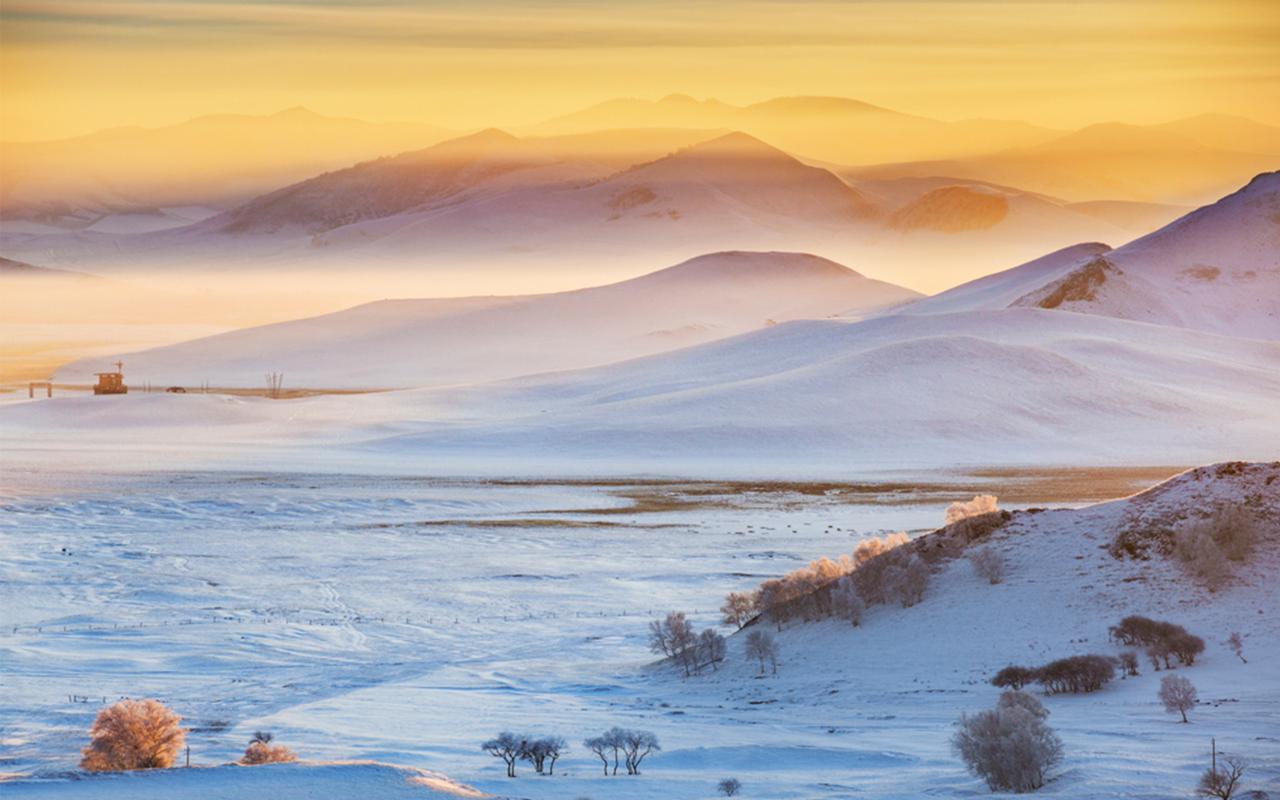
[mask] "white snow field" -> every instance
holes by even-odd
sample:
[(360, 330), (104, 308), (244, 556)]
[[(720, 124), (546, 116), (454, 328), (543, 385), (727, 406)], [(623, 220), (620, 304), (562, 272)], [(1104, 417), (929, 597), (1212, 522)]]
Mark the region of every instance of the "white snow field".
[[(851, 269), (809, 254), (729, 252), (706, 255), (630, 281), (576, 291), (532, 296), (380, 301), (324, 316), (252, 328), (123, 356), (132, 382), (260, 388), (264, 371), (282, 371), (291, 386), (338, 388), (396, 388), (473, 383), (549, 371), (600, 365), (719, 339), (786, 321), (875, 311), (920, 297), (913, 291), (863, 277)], [(76, 361), (58, 369), (57, 380), (81, 383), (114, 358)]]
[[(897, 528), (920, 532), (940, 524), (945, 503), (964, 494), (930, 479), (860, 486), (480, 483), (402, 477), (266, 473), (35, 473), (2, 502), (0, 568), (0, 705), (6, 772), (41, 775), (0, 784), (5, 797), (432, 797), (406, 781), (420, 773), (373, 765), (323, 765), (362, 758), (440, 773), (490, 794), (526, 798), (710, 798), (721, 777), (740, 778), (745, 798), (974, 797), (989, 793), (949, 752), (950, 727), (960, 714), (990, 707), (999, 692), (986, 681), (1001, 666), (1090, 652), (1117, 654), (1106, 627), (1133, 612), (1180, 623), (1209, 644), (1194, 666), (1177, 669), (1197, 685), (1201, 700), (1183, 726), (1155, 699), (1161, 672), (1115, 681), (1096, 694), (1043, 697), (1067, 755), (1039, 796), (1090, 799), (1187, 797), (1207, 763), (1209, 743), (1251, 761), (1244, 787), (1275, 791), (1280, 780), (1280, 620), (1276, 619), (1280, 463), (1202, 467), (1133, 498), (1080, 508), (1018, 513), (986, 543), (1005, 555), (1008, 576), (997, 586), (978, 579), (965, 559), (938, 563), (923, 602), (912, 608), (874, 606), (858, 628), (832, 621), (784, 627), (778, 673), (759, 676), (734, 635), (721, 669), (688, 678), (647, 654), (646, 621), (673, 608), (686, 610), (699, 627), (716, 625), (721, 598), (823, 556), (846, 554), (862, 537)], [(129, 776), (71, 777), (89, 722), (102, 703), (125, 695), (159, 697), (186, 717), (194, 763), (206, 768), (235, 759), (253, 730), (266, 729), (318, 766), (191, 769)], [(1105, 549), (1120, 529), (1172, 522), (1222, 502), (1251, 504), (1267, 524), (1253, 558), (1212, 593), (1164, 558), (1116, 561)], [(503, 728), (566, 736), (572, 749), (549, 778), (524, 769), (511, 781), (478, 744)], [(580, 740), (615, 724), (654, 731), (663, 744), (636, 777), (605, 777)], [(1015, 493), (1021, 504), (1042, 502), (1012, 477), (992, 477), (963, 487)], [(1244, 664), (1222, 642), (1233, 630), (1244, 636)], [(1080, 498), (1092, 480), (1077, 475)]]

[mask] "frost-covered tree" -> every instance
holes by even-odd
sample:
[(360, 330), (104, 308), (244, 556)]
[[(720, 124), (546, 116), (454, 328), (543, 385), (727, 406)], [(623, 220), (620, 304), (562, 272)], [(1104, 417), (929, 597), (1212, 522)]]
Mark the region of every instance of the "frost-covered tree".
[(993, 495), (978, 495), (969, 501), (959, 501), (951, 503), (947, 508), (945, 514), (945, 524), (950, 525), (967, 518), (998, 511), (997, 497)]
[(655, 620), (650, 623), (650, 633), (649, 642), (651, 651), (676, 660), (683, 668), (687, 676), (696, 663), (697, 634), (683, 612), (671, 611), (663, 620)]
[(90, 729), (90, 745), (82, 750), (81, 768), (90, 771), (120, 771), (171, 767), (184, 744), (186, 731), (180, 727), (181, 717), (159, 702), (152, 699), (139, 700), (127, 699), (99, 711)]
[(731, 592), (726, 598), (725, 602), (720, 608), (724, 624), (733, 625), (740, 631), (755, 613), (756, 602), (752, 593)]
[(1005, 571), (1005, 563), (1003, 557), (992, 547), (988, 546), (974, 551), (968, 555), (968, 559), (978, 577), (992, 584), (998, 584), (1002, 581)]
[(584, 740), (583, 745), (587, 750), (596, 756), (602, 761), (603, 767), (603, 775), (609, 776), (609, 755), (613, 750), (611, 743), (608, 741), (607, 734), (602, 736), (592, 737)]
[(1122, 677), (1133, 676), (1138, 676), (1138, 657), (1136, 653), (1132, 651), (1124, 651), (1119, 655), (1117, 659), (1122, 671)]
[(929, 569), (917, 555), (912, 554), (899, 564), (894, 564), (886, 569), (883, 579), (884, 595), (886, 600), (896, 601), (904, 607), (911, 607), (922, 600), (928, 583)]
[(1011, 698), (1002, 697), (994, 709), (969, 716), (962, 716), (952, 742), (954, 749), (972, 773), (985, 781), (992, 790), (1023, 792), (1035, 790), (1044, 785), (1049, 771), (1062, 760), (1062, 742), (1044, 721), (1048, 713), (1033, 696), (1020, 692), (1006, 692)]
[(1192, 683), (1185, 677), (1178, 675), (1166, 675), (1162, 680), (1158, 695), (1167, 712), (1172, 713), (1176, 712), (1181, 714), (1181, 722), (1188, 723), (1187, 711), (1195, 705), (1198, 699), (1197, 691)]
[(504, 731), (494, 738), (484, 742), (481, 746), (482, 750), (492, 756), (503, 760), (506, 766), (506, 773), (508, 777), (516, 777), (515, 765), (525, 752), (527, 737), (520, 736), (508, 731)]
[(653, 752), (662, 750), (657, 738), (652, 732), (633, 730), (623, 730), (621, 738), (622, 748), (628, 775), (640, 775), (640, 765), (644, 758)]
[(1246, 658), (1243, 655), (1243, 641), (1240, 632), (1232, 632), (1226, 640), (1226, 644), (1233, 653), (1237, 657), (1244, 663), (1248, 663)]
[(771, 663), (775, 675), (777, 670), (778, 647), (773, 636), (766, 631), (757, 630), (749, 633), (745, 643), (745, 654), (747, 658), (758, 660), (760, 669), (760, 675), (764, 675), (766, 662)]
[(837, 617), (848, 621), (855, 626), (860, 625), (865, 606), (852, 575), (845, 575), (839, 578), (831, 590), (832, 611)]
[(565, 740), (561, 737), (553, 736), (527, 738), (521, 743), (520, 759), (530, 762), (538, 774), (554, 775), (554, 764), (567, 748)]
[(699, 668), (703, 665), (711, 665), (713, 669), (718, 669), (718, 664), (724, 660), (726, 653), (726, 644), (724, 636), (711, 629), (706, 629), (699, 634), (696, 650)]

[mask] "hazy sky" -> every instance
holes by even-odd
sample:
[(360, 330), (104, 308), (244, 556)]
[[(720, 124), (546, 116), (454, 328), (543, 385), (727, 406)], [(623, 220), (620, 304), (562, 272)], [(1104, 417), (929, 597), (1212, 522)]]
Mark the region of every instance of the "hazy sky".
[(1117, 0), (1074, 2), (937, 0), (845, 2), (688, 2), (465, 0), (438, 2), (403, 0), (5, 0), (0, 8), (1, 138), (11, 140), (65, 136), (116, 125), (161, 125), (214, 111), (266, 113), (301, 104), (324, 113), (380, 120), (429, 121), (460, 128), (528, 123), (618, 95), (656, 98), (675, 91), (739, 103), (796, 94), (840, 95), (939, 118), (1005, 117), (1065, 127), (1109, 119), (1147, 123), (1205, 111), (1237, 113), (1280, 124), (1280, 3), (1275, 0)]

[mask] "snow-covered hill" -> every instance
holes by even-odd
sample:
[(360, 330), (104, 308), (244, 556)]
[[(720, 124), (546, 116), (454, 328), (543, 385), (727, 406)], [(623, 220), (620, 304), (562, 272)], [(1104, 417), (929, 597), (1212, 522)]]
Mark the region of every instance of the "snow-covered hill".
[(364, 761), (360, 762), (298, 763), (251, 767), (233, 765), (187, 769), (162, 769), (120, 774), (78, 775), (76, 780), (38, 780), (1, 783), (5, 797), (20, 798), (127, 800), (236, 800), (252, 796), (269, 796), (277, 800), (306, 800), (323, 797), (361, 797), (382, 800), (451, 800), (458, 798), (487, 798), (492, 796), (428, 770)]
[(1280, 171), (1257, 175), (1247, 186), (1211, 205), (1199, 209), (1145, 237), (1091, 259), (1013, 302), (1016, 306), (1035, 306), (1098, 314), (1246, 337), (1280, 339)]
[[(703, 256), (662, 271), (620, 283), (578, 291), (523, 297), (485, 297), (450, 300), (386, 300), (319, 317), (246, 329), (181, 344), (122, 356), (133, 382), (259, 387), (265, 371), (283, 371), (290, 386), (336, 388), (438, 386), (509, 378), (532, 373), (593, 366), (711, 341), (794, 319), (820, 318), (854, 309), (864, 313), (911, 300), (919, 295), (906, 289), (870, 279), (833, 262), (808, 254), (727, 252)], [(60, 380), (83, 383), (101, 359), (69, 364), (59, 371)]]

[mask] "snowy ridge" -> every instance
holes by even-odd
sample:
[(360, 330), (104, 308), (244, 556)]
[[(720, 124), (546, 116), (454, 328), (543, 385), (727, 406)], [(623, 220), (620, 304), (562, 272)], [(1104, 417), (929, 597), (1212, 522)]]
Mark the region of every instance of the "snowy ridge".
[[(1198, 209), (1153, 233), (1106, 254), (1101, 263), (1106, 269), (1086, 264), (1060, 279), (1065, 284), (1076, 283), (1079, 289), (1053, 305), (1057, 308), (1253, 338), (1280, 339), (1280, 171), (1258, 175), (1245, 187), (1211, 205)], [(1038, 306), (1059, 287), (1049, 287), (1015, 301), (1014, 305)]]
[[(654, 273), (607, 286), (538, 296), (382, 301), (323, 316), (253, 328), (123, 356), (132, 380), (164, 384), (258, 387), (266, 370), (284, 371), (292, 387), (369, 388), (436, 386), (492, 380), (533, 373), (593, 366), (715, 340), (789, 320), (828, 316), (853, 309), (865, 313), (919, 297), (914, 291), (866, 278), (841, 265), (810, 254), (730, 252), (705, 255)], [(94, 359), (70, 363), (59, 370), (60, 381), (84, 382), (102, 360)]]
[(3, 783), (5, 796), (17, 798), (91, 798), (130, 800), (169, 800), (173, 798), (199, 798), (203, 800), (237, 800), (252, 796), (269, 796), (275, 800), (306, 800), (319, 797), (363, 797), (381, 800), (444, 800), (448, 798), (487, 798), (492, 796), (431, 771), (369, 761), (303, 762), (244, 767), (235, 764), (205, 768), (149, 770), (131, 773), (84, 775), (73, 781), (22, 780)]

